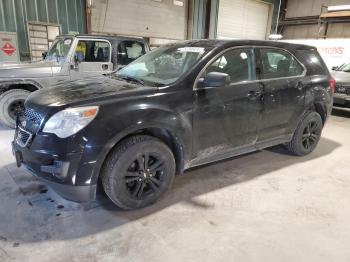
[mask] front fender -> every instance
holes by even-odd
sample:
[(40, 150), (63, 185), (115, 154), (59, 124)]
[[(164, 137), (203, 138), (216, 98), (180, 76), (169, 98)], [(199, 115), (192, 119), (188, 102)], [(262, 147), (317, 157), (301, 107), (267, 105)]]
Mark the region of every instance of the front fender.
[[(105, 117), (96, 120), (98, 121), (92, 126), (84, 131), (84, 135), (87, 142), (84, 148), (82, 163), (85, 168), (81, 169), (82, 173), (92, 168), (91, 176), (91, 181), (96, 182), (103, 164), (108, 154), (112, 149), (117, 144), (124, 138), (131, 134), (134, 134), (142, 130), (154, 128), (167, 130), (175, 139), (177, 144), (180, 145), (185, 164), (191, 158), (192, 154), (192, 135), (191, 117), (187, 114), (173, 111), (169, 108), (153, 107), (146, 107), (144, 103), (137, 105), (122, 109), (116, 114), (110, 114), (106, 118), (106, 112), (107, 108), (102, 109), (100, 113)], [(85, 176), (84, 180), (89, 179)], [(127, 114), (123, 111), (126, 110)]]

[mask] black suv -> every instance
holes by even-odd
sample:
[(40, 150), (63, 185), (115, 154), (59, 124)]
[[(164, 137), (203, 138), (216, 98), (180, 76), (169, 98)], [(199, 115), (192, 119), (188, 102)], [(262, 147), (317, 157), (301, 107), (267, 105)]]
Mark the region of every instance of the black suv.
[(146, 206), (156, 201), (171, 185), (175, 175), (183, 173), (185, 169), (283, 143), (295, 155), (306, 155), (314, 150), (319, 140), (323, 126), (331, 110), (334, 82), (327, 68), (314, 47), (269, 41), (250, 41), (198, 40), (167, 45), (151, 51), (109, 77), (100, 77), (62, 83), (54, 88), (43, 89), (32, 94), (26, 101), (24, 119), (18, 123), (13, 144), (13, 150), (19, 167), (22, 163), (33, 173), (66, 198), (75, 201), (86, 201), (95, 199), (97, 185), (101, 184), (109, 198), (121, 208), (132, 209)]

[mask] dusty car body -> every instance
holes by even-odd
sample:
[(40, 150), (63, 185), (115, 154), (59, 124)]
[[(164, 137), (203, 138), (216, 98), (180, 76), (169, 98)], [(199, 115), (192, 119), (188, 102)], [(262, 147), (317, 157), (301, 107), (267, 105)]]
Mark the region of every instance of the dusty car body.
[(106, 36), (84, 35), (70, 36), (72, 35), (58, 36), (51, 46), (48, 52), (43, 55), (43, 61), (16, 64), (12, 63), (4, 64), (0, 64), (0, 123), (11, 127), (15, 127), (15, 116), (23, 111), (23, 105), (25, 100), (30, 93), (39, 89), (54, 85), (66, 80), (72, 80), (99, 75), (108, 74), (126, 65), (150, 50), (147, 42), (140, 38)]
[(170, 187), (175, 175), (182, 173), (185, 169), (284, 143), (292, 154), (301, 156), (311, 153), (315, 148), (320, 138), (323, 126), (331, 111), (334, 82), (326, 66), (314, 47), (266, 41), (252, 41), (198, 40), (172, 44), (157, 48), (105, 79), (97, 78), (72, 81), (55, 88), (47, 88), (34, 93), (25, 102), (25, 119), (18, 125), (13, 143), (13, 150), (18, 166), (23, 165), (67, 199), (79, 202), (93, 200), (100, 180), (106, 193), (115, 204), (126, 209), (143, 207), (153, 203)]

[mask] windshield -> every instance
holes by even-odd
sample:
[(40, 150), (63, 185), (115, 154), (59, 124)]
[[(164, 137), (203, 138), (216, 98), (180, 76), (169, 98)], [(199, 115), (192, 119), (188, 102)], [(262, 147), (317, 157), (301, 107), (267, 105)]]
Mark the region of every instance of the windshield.
[(344, 64), (335, 70), (337, 71), (350, 72), (350, 63), (346, 63)]
[(136, 79), (140, 82), (159, 86), (172, 84), (188, 71), (205, 53), (209, 51), (208, 48), (187, 46), (178, 44), (178, 45), (165, 46), (156, 49), (142, 56), (116, 73), (116, 76), (122, 78)]
[(47, 53), (46, 59), (44, 60), (48, 61), (52, 61), (60, 63), (60, 64), (64, 62), (67, 55), (70, 49), (70, 47), (73, 41), (73, 38), (66, 37), (68, 38), (57, 38), (53, 43)]

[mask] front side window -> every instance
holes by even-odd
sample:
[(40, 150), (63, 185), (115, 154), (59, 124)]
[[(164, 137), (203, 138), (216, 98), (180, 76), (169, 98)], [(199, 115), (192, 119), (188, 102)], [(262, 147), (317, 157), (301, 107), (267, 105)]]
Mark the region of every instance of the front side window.
[(141, 56), (146, 53), (145, 46), (143, 43), (137, 41), (127, 40), (128, 41), (123, 41), (119, 43), (118, 48), (118, 64), (122, 65), (126, 65), (130, 63)]
[(75, 58), (80, 62), (109, 62), (110, 60), (110, 46), (109, 42), (104, 41), (92, 40), (79, 40), (78, 44), (75, 51)]
[(253, 50), (248, 48), (242, 48), (244, 49), (238, 48), (240, 49), (233, 49), (224, 53), (223, 55), (218, 58), (210, 65), (206, 69), (203, 78), (207, 74), (211, 72), (216, 72), (225, 73), (230, 76), (231, 83), (236, 83), (248, 81), (255, 80), (255, 75), (253, 67), (254, 63), (254, 59)]
[(262, 62), (263, 70), (263, 78), (266, 79), (285, 77), (297, 76), (303, 74), (303, 67), (295, 59), (292, 55), (287, 52), (282, 50), (264, 48), (260, 50)]
[(45, 59), (47, 61), (52, 61), (60, 63), (64, 62), (72, 44), (73, 40), (72, 38), (57, 38), (53, 43), (48, 51), (47, 55)]
[(208, 52), (211, 48), (188, 46), (184, 44), (175, 44), (157, 48), (135, 60), (135, 61), (118, 71), (116, 75), (118, 77), (132, 77), (147, 83), (157, 85), (167, 85), (175, 82), (183, 75), (187, 72), (199, 61), (202, 56)]

